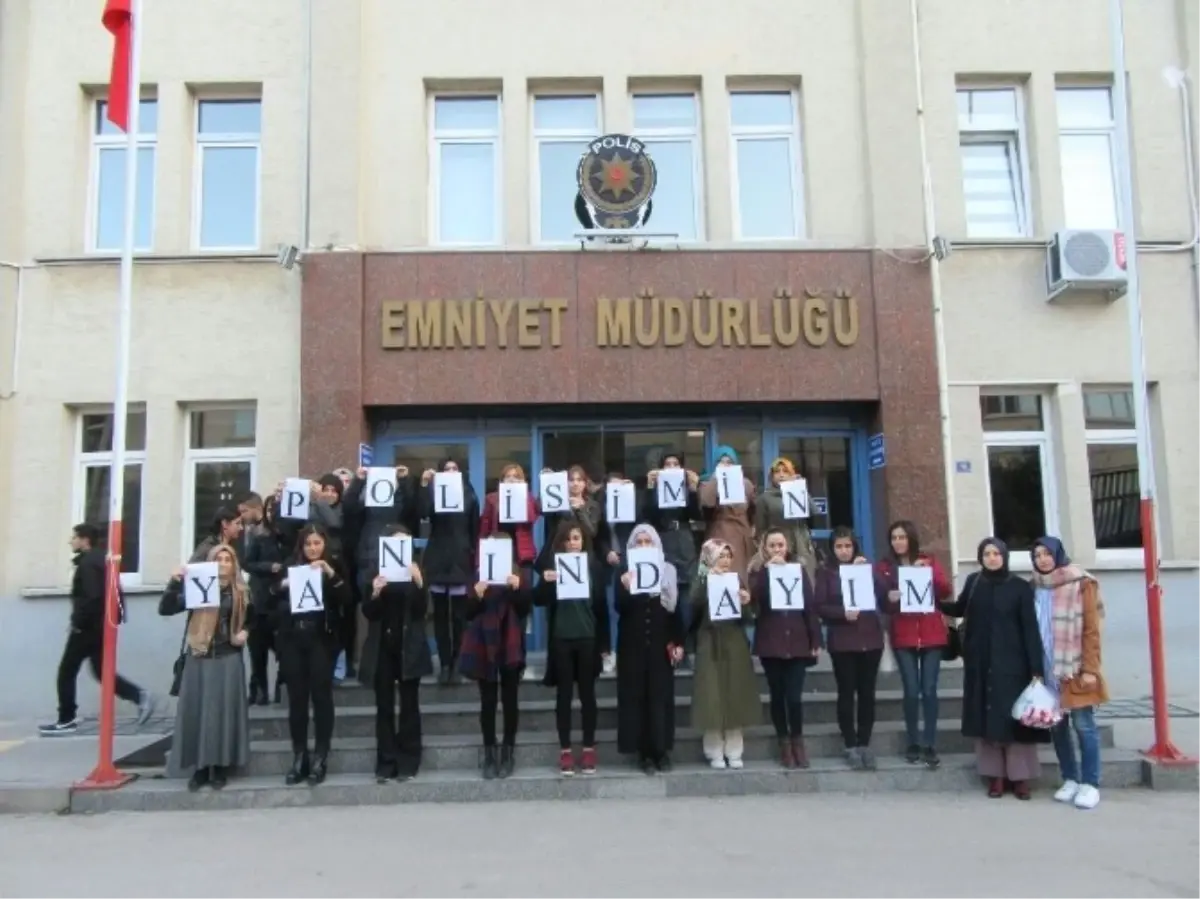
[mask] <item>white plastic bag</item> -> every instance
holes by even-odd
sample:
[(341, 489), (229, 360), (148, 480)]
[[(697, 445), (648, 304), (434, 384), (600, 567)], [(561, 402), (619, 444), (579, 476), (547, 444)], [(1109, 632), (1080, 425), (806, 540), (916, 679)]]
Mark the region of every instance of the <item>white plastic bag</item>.
[(1040, 729), (1050, 729), (1060, 721), (1062, 716), (1058, 701), (1052, 692), (1040, 680), (1031, 682), (1019, 696), (1012, 709), (1012, 717), (1026, 727)]

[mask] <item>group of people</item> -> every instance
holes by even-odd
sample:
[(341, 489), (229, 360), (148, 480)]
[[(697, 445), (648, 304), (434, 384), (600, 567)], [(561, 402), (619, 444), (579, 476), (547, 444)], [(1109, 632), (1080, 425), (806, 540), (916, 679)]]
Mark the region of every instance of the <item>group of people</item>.
[[(861, 610), (843, 599), (841, 566), (866, 564), (853, 531), (839, 526), (822, 554), (814, 547), (805, 518), (789, 515), (782, 485), (799, 477), (790, 460), (776, 459), (763, 492), (747, 478), (733, 502), (717, 483), (739, 459), (730, 447), (718, 447), (705, 474), (686, 469), (683, 455), (667, 451), (639, 490), (635, 520), (610, 521), (604, 492), (579, 465), (567, 470), (568, 498), (561, 511), (545, 513), (529, 490), (525, 515), (500, 514), (500, 489), (479, 500), (465, 477), (456, 511), (445, 511), (434, 498), (437, 474), (460, 471), (453, 458), (418, 474), (400, 465), (390, 505), (366, 502), (368, 470), (333, 472), (313, 481), (308, 522), (282, 517), (279, 496), (246, 495), (236, 509), (222, 510), (190, 561), (218, 564), (220, 607), (188, 610), (184, 601), (185, 567), (176, 572), (159, 602), (161, 615), (189, 613), (175, 682), (179, 699), (169, 773), (189, 777), (189, 789), (224, 786), (230, 771), (249, 761), (248, 704), (270, 702), (268, 653), (278, 656), (275, 702), (285, 686), (294, 759), (285, 782), (319, 784), (326, 776), (333, 732), (335, 672), (375, 688), (377, 777), (380, 782), (413, 778), (421, 764), (420, 681), (435, 672), (425, 624), (431, 610), (442, 685), (473, 679), (479, 688), (483, 778), (506, 778), (514, 771), (527, 617), (534, 606), (545, 608), (548, 634), (544, 684), (555, 689), (561, 775), (596, 773), (597, 676), (616, 668), (619, 748), (649, 774), (669, 770), (674, 746), (675, 670), (686, 661), (695, 668), (691, 724), (702, 733), (702, 751), (713, 768), (743, 768), (743, 731), (760, 723), (762, 711), (752, 656), (758, 655), (769, 689), (769, 715), (783, 768), (808, 767), (803, 727), (805, 674), (828, 651), (837, 685), (837, 719), (848, 767), (865, 771), (877, 767), (872, 745), (876, 681), (885, 651), (893, 653), (902, 680), (907, 762), (938, 768), (938, 682), (941, 663), (952, 641), (964, 657), (963, 735), (976, 740), (979, 769), (990, 795), (1027, 798), (1038, 769), (1037, 744), (1054, 740), (1064, 782), (1055, 797), (1089, 809), (1099, 801), (1099, 743), (1093, 709), (1107, 698), (1100, 670), (1100, 601), (1095, 578), (1070, 562), (1059, 540), (1044, 536), (1033, 547), (1034, 575), (1028, 581), (1010, 573), (1008, 549), (994, 537), (979, 544), (979, 567), (954, 599), (952, 581), (921, 547), (915, 524), (900, 520), (889, 528), (889, 547), (872, 569), (875, 602)], [(1039, 679), (1055, 692), (1066, 715), (1052, 731), (1024, 728), (1010, 713), (1021, 691)], [(428, 542), (403, 581), (384, 577), (379, 538), (417, 534), (423, 522)], [(914, 613), (901, 605), (902, 569), (928, 566), (938, 613)], [(587, 600), (560, 598), (560, 554), (584, 554), (589, 568)], [(784, 564), (799, 566), (804, 600), (793, 609), (772, 602), (769, 572)], [(499, 583), (484, 580), (477, 565), (480, 541), (501, 539), (511, 555), (511, 573)], [(298, 565), (317, 570), (323, 602), (307, 611), (289, 601), (289, 575)], [(740, 615), (713, 617), (708, 580), (735, 574)], [(653, 550), (662, 563), (653, 589), (635, 588), (629, 562), (634, 550)], [(668, 469), (682, 469), (687, 502), (660, 505), (655, 483)], [(577, 693), (582, 713), (580, 751), (572, 743), (572, 702)], [(522, 467), (512, 463), (501, 472), (501, 483), (526, 483)], [(250, 647), (251, 675), (247, 692), (241, 647)], [(358, 608), (368, 628), (364, 640), (356, 639)], [(312, 752), (308, 743), (309, 705), (316, 730)], [(540, 518), (545, 528), (540, 549), (533, 529)], [(1076, 762), (1073, 729), (1083, 758)], [(629, 483), (619, 471), (608, 482)]]

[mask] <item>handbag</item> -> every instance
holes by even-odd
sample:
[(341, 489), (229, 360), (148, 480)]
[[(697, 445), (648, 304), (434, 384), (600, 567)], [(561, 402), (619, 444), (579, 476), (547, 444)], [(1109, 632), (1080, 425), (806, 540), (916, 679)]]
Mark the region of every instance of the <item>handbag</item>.
[(169, 691), (169, 695), (176, 698), (179, 696), (186, 659), (186, 646), (187, 628), (185, 628), (181, 641), (178, 655), (173, 665), (173, 678), (171, 687)]
[[(947, 624), (947, 635), (948, 641), (943, 651), (943, 661), (954, 661), (962, 657), (965, 649), (965, 638), (966, 618), (965, 614), (958, 624), (952, 623)], [(978, 575), (976, 575), (968, 592), (966, 605), (969, 606), (978, 582)]]

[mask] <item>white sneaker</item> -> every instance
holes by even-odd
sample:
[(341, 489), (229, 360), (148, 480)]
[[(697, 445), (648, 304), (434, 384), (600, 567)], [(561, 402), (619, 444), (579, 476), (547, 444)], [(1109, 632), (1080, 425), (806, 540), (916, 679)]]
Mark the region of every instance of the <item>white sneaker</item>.
[(1072, 802), (1080, 791), (1080, 785), (1076, 782), (1072, 780), (1068, 780), (1062, 785), (1054, 795), (1054, 800), (1059, 802), (1068, 803)]
[(615, 671), (616, 663), (616, 655), (611, 653), (609, 654), (605, 654), (602, 660), (602, 669), (604, 674), (610, 674)]
[(722, 757), (715, 757), (710, 760), (710, 765), (713, 769), (722, 770), (726, 769), (726, 760)]
[(728, 761), (728, 767), (737, 770), (743, 769), (744, 763), (742, 758), (738, 757), (739, 758), (730, 758)]
[(1074, 800), (1074, 804), (1076, 808), (1086, 810), (1094, 809), (1098, 804), (1100, 800), (1100, 796), (1098, 788), (1085, 784), (1080, 786)]

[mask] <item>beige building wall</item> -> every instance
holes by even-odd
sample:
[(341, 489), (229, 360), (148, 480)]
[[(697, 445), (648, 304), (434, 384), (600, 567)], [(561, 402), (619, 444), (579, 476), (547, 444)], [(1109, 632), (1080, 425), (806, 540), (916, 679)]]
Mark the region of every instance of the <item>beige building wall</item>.
[[(277, 244), (303, 244), (307, 185), (312, 248), (427, 249), (430, 242), (430, 95), (440, 91), (493, 91), (502, 101), (503, 245), (526, 248), (534, 234), (531, 94), (583, 89), (601, 94), (605, 131), (632, 129), (632, 91), (696, 90), (700, 105), (704, 246), (735, 246), (729, 88), (749, 85), (799, 89), (805, 238), (782, 247), (917, 247), (925, 241), (910, 5), (876, 0), (748, 0), (735, 10), (716, 0), (649, 4), (609, 30), (558, 0), (528, 0), (520, 5), (415, 3), (411, 0), (312, 0), (312, 123), (305, 120), (308, 1), (160, 0), (146, 3), (143, 85), (159, 104), (153, 264), (138, 265), (131, 395), (149, 414), (144, 531), (146, 584), (160, 583), (182, 554), (184, 422), (188, 403), (253, 401), (258, 413), (257, 479), (261, 487), (294, 472), (298, 442), (299, 277), (273, 264)], [(1054, 93), (1057, 83), (1101, 83), (1110, 69), (1106, 0), (1053, 4), (1032, 0), (920, 0), (926, 127), (938, 232), (955, 245), (942, 267), (954, 459), (972, 462), (971, 471), (954, 476), (959, 556), (969, 556), (990, 525), (979, 392), (1008, 385), (1044, 391), (1051, 413), (1056, 522), (1082, 562), (1094, 560), (1081, 397), (1082, 386), (1129, 384), (1125, 303), (1046, 304), (1042, 245), (1064, 220)], [(0, 402), (0, 485), (8, 498), (34, 478), (45, 514), (31, 516), (10, 500), (0, 521), (0, 595), (65, 584), (63, 541), (73, 518), (75, 409), (111, 397), (117, 267), (86, 253), (92, 100), (107, 82), (110, 47), (95, 0), (0, 0), (0, 113), (0, 180), (6, 215), (0, 218), (0, 258), (28, 264), (17, 394)], [(1166, 558), (1198, 559), (1196, 299), (1187, 251), (1142, 256)], [(1140, 237), (1165, 245), (1192, 239), (1179, 94), (1161, 75), (1170, 64), (1196, 72), (1194, 2), (1142, 3), (1127, 24)], [(968, 242), (954, 88), (962, 79), (1015, 83), (1024, 99), (1032, 234), (1024, 240)], [(193, 248), (196, 100), (213, 95), (259, 96), (262, 101), (260, 246), (257, 251), (205, 258)], [(12, 346), (12, 279), (0, 270), (0, 345)]]

